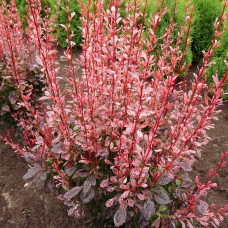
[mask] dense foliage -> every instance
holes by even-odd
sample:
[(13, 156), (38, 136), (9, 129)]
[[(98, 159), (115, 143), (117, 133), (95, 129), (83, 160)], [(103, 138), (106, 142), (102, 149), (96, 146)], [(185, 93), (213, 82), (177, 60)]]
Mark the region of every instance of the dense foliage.
[[(69, 4), (70, 11), (71, 15), (73, 12), (74, 16), (74, 17), (70, 25), (70, 33), (73, 32), (74, 36), (73, 38), (72, 36), (72, 40), (76, 45), (76, 47), (79, 47), (82, 43), (83, 42), (82, 37), (80, 15), (80, 9), (78, 5), (78, 1), (76, 0), (71, 0)], [(65, 28), (67, 25), (68, 27), (68, 18), (65, 8), (66, 10), (67, 3), (66, 1), (62, 1), (61, 4), (61, 8), (58, 15), (57, 20), (58, 25), (56, 28), (56, 33), (58, 29), (58, 42), (61, 47), (67, 47), (68, 45), (67, 40), (69, 35)]]
[[(178, 77), (187, 72), (189, 67), (186, 63), (185, 59), (192, 21), (193, 8), (186, 5), (183, 23), (178, 25), (175, 20), (177, 12), (173, 9), (173, 16), (162, 37), (158, 28), (167, 13), (163, 0), (161, 0), (150, 17), (145, 17), (148, 0), (143, 4), (138, 0), (125, 4), (125, 17), (121, 18), (120, 12), (121, 0), (113, 0), (107, 5), (101, 0), (84, 4), (83, 0), (79, 1), (83, 39), (82, 54), (79, 60), (73, 59), (73, 36), (70, 25), (78, 15), (70, 11), (70, 1), (66, 0), (67, 26), (63, 26), (68, 34), (67, 48), (63, 57), (67, 61), (66, 78), (69, 87), (63, 92), (58, 81), (63, 79), (56, 76), (60, 69), (57, 63), (56, 36), (55, 37), (57, 13), (55, 18), (42, 17), (40, 0), (28, 0), (28, 25), (26, 32), (30, 46), (25, 47), (21, 41), (19, 49), (11, 41), (15, 36), (15, 29), (22, 31), (22, 25), (15, 9), (15, 0), (7, 7), (6, 0), (2, 0), (0, 23), (7, 36), (0, 38), (9, 45), (1, 45), (2, 52), (10, 52), (9, 64), (4, 64), (5, 68), (10, 67), (11, 78), (16, 81), (15, 89), (21, 96), (20, 105), (25, 108), (27, 119), (21, 117), (17, 119), (27, 143), (24, 147), (14, 144), (10, 138), (0, 137), (30, 164), (28, 172), (23, 176), (24, 180), (31, 180), (25, 185), (30, 186), (33, 182), (46, 191), (56, 187), (61, 193), (58, 198), (70, 207), (67, 215), (79, 218), (96, 219), (98, 227), (105, 227), (109, 225), (119, 227), (151, 227), (162, 228), (174, 226), (191, 228), (201, 225), (219, 227), (224, 216), (228, 216), (228, 205), (220, 208), (213, 204), (209, 205), (205, 200), (208, 190), (217, 186), (212, 179), (226, 163), (226, 157), (228, 152), (224, 152), (216, 170), (209, 169), (207, 181), (203, 184), (196, 175), (195, 181), (192, 181), (189, 174), (197, 157), (201, 155), (201, 149), (210, 139), (207, 135), (207, 130), (213, 128), (212, 119), (216, 119), (219, 112), (218, 108), (222, 103), (221, 95), (227, 83), (228, 72), (219, 80), (217, 74), (213, 78), (212, 89), (206, 85), (206, 71), (210, 64), (210, 60), (214, 51), (217, 47), (223, 30), (223, 23), (226, 19), (225, 8), (228, 2), (225, 1), (221, 18), (215, 24), (215, 33), (209, 50), (204, 53), (203, 65), (195, 75), (188, 90), (186, 79), (178, 83)], [(32, 91), (23, 90), (25, 72), (21, 70), (25, 63), (23, 59), (24, 52), (32, 47), (36, 54), (36, 64), (42, 73), (43, 80), (46, 84), (43, 90), (43, 95), (34, 107), (30, 101)], [(75, 77), (79, 63), (83, 67), (81, 77)], [(159, 43), (161, 49), (159, 55), (153, 55)], [(10, 16), (11, 20), (3, 19)], [(175, 36), (177, 28), (179, 33)]]
[[(22, 24), (19, 16), (18, 11), (14, 2), (10, 6), (10, 8), (7, 8), (5, 3), (3, 0), (2, 6), (0, 10), (0, 113), (1, 119), (3, 114), (10, 113), (17, 113), (21, 115), (23, 114), (22, 110), (24, 107), (20, 103), (22, 99), (23, 94), (31, 94), (28, 100), (33, 106), (37, 101), (37, 96), (41, 95), (44, 84), (41, 76), (41, 72), (36, 60), (37, 54), (34, 45), (28, 40), (24, 38)], [(28, 42), (29, 47), (28, 50), (25, 46), (25, 42)], [(17, 76), (14, 75), (16, 69)]]
[[(222, 1), (217, 1), (203, 0), (201, 1), (197, 0), (193, 0), (192, 3), (195, 9), (194, 15), (193, 31), (194, 31), (192, 43), (193, 61), (199, 61), (203, 56), (203, 51), (207, 51), (211, 45), (211, 41), (213, 38), (214, 30), (214, 25), (216, 18), (220, 17), (222, 10)], [(228, 27), (227, 29), (228, 24), (226, 22), (226, 28), (224, 32), (221, 37), (221, 45), (217, 48), (213, 54), (212, 60), (215, 64), (211, 65), (207, 72), (207, 80), (209, 85), (212, 86), (213, 82), (213, 75), (216, 75), (216, 71), (220, 80), (226, 72), (227, 67), (226, 62), (223, 61), (227, 59), (228, 43)], [(222, 97), (227, 99), (228, 98), (227, 94), (223, 94)], [(228, 88), (225, 88), (225, 93), (228, 93)]]
[(214, 30), (215, 32), (214, 26), (215, 20), (221, 16), (222, 8), (222, 1), (218, 0), (217, 1), (205, 0), (192, 0), (192, 4), (194, 5), (194, 12), (193, 35), (192, 44), (193, 60), (197, 62), (197, 61), (201, 60), (203, 56), (202, 52), (208, 50), (211, 44), (212, 39), (214, 35)]

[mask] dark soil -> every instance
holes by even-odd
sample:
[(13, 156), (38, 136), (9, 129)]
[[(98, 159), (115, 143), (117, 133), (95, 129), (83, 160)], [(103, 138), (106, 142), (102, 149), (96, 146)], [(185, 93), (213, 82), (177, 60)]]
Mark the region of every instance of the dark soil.
[[(192, 177), (199, 176), (202, 183), (206, 182), (208, 178), (209, 169), (215, 169), (219, 166), (221, 157), (224, 152), (228, 150), (228, 100), (226, 100), (220, 108), (221, 112), (218, 116), (218, 121), (213, 120), (214, 128), (207, 132), (211, 140), (207, 145), (202, 148), (202, 154), (201, 158), (198, 158), (193, 167), (193, 170), (191, 175)], [(211, 189), (208, 194), (206, 201), (211, 204), (213, 203), (217, 205), (222, 207), (223, 205), (228, 204), (228, 164), (219, 171), (219, 175), (213, 178), (212, 181), (217, 183), (218, 185), (216, 189)], [(193, 78), (193, 73), (198, 73), (197, 65), (200, 67), (202, 66), (202, 61), (198, 64), (195, 64), (190, 67), (189, 72), (187, 76), (188, 81)], [(226, 220), (219, 226), (222, 228), (228, 228), (228, 219), (224, 219)], [(188, 84), (188, 90), (190, 87)]]
[[(214, 125), (215, 123), (215, 128), (207, 132), (211, 140), (207, 145), (203, 147), (202, 153), (202, 157), (198, 159), (198, 161), (194, 164), (193, 169), (192, 176), (199, 176), (202, 183), (205, 183), (208, 177), (209, 168), (216, 169), (219, 165), (222, 154), (226, 151), (228, 151), (228, 102), (225, 102), (220, 109), (222, 112), (218, 115), (219, 121), (213, 121)], [(219, 175), (213, 178), (212, 181), (218, 184), (217, 188), (209, 191), (207, 198), (207, 203), (215, 203), (218, 207), (223, 205), (228, 204), (228, 163), (225, 167), (220, 170)], [(220, 227), (227, 228), (228, 226), (228, 220), (227, 218)]]
[[(28, 164), (21, 158), (8, 146), (1, 142), (0, 143), (0, 228), (54, 228), (59, 227), (63, 228), (74, 227), (82, 228), (88, 226), (85, 221), (79, 221), (73, 218), (69, 218), (67, 215), (67, 211), (68, 207), (63, 205), (64, 204), (57, 199), (57, 193), (53, 191), (53, 192), (47, 194), (40, 191), (34, 186), (33, 186), (28, 189), (24, 187), (25, 181), (22, 180), (22, 176), (27, 172)], [(208, 133), (211, 138), (210, 143), (203, 148), (202, 157), (195, 163), (194, 167), (193, 176), (198, 175), (202, 182), (207, 180), (209, 168), (216, 168), (219, 163), (221, 155), (224, 151), (228, 150), (228, 102), (224, 102), (224, 105), (219, 108), (223, 111), (219, 114), (219, 120), (214, 122), (216, 127)], [(208, 199), (209, 203), (214, 203), (219, 206), (221, 205), (228, 204), (228, 169), (227, 167), (220, 170), (220, 175), (213, 179), (218, 183), (218, 188), (209, 192)], [(10, 130), (6, 123), (0, 120), (0, 135), (6, 135), (6, 132)], [(22, 137), (16, 133), (11, 136), (19, 143), (22, 143)], [(196, 67), (194, 65), (190, 70), (189, 76), (196, 71)], [(226, 220), (220, 227), (224, 228), (228, 227), (228, 223)], [(67, 67), (66, 62), (60, 61), (61, 67)], [(77, 51), (75, 57), (79, 57), (80, 51)], [(60, 76), (64, 75), (64, 71), (60, 72)], [(64, 82), (62, 82), (61, 87), (64, 87)], [(63, 51), (59, 50), (61, 55)]]
[[(80, 222), (67, 216), (67, 207), (57, 199), (57, 193), (53, 192), (46, 194), (39, 190), (34, 186), (27, 189), (23, 186), (26, 182), (22, 180), (22, 176), (27, 172), (28, 164), (16, 154), (13, 151), (10, 147), (1, 143), (0, 146), (0, 228), (54, 228), (59, 227), (63, 228), (74, 227), (84, 227)], [(8, 131), (7, 126), (1, 125), (0, 134), (4, 134)], [(18, 137), (13, 138), (20, 144), (22, 140)]]

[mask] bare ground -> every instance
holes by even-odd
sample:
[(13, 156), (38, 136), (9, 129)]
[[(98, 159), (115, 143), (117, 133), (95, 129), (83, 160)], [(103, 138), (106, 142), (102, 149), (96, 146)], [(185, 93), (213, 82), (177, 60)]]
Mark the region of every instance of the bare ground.
[[(80, 222), (67, 216), (67, 207), (62, 204), (57, 198), (56, 192), (46, 193), (41, 192), (34, 186), (28, 189), (24, 187), (25, 182), (22, 180), (22, 176), (27, 172), (28, 164), (16, 154), (13, 151), (10, 147), (1, 143), (0, 146), (0, 228), (55, 228), (59, 226), (62, 228), (75, 227), (83, 227)], [(7, 131), (6, 126), (2, 125), (0, 130), (0, 134), (3, 134)], [(20, 138), (15, 137), (17, 142), (20, 142)]]

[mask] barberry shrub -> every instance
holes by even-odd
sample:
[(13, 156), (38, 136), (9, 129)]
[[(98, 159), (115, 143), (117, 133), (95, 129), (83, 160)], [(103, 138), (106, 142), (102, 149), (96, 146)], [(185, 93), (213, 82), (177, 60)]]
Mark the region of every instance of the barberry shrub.
[[(194, 162), (201, 153), (201, 147), (210, 140), (206, 132), (214, 126), (211, 122), (219, 112), (218, 108), (222, 103), (221, 95), (227, 83), (228, 69), (222, 79), (218, 80), (218, 75), (213, 76), (214, 84), (212, 88), (207, 86), (205, 73), (213, 53), (218, 46), (220, 37), (224, 28), (226, 0), (221, 17), (215, 23), (215, 34), (210, 48), (204, 55), (203, 65), (190, 83), (191, 88), (187, 91), (186, 80), (177, 81), (181, 73), (187, 74), (189, 66), (183, 61), (188, 43), (188, 37), (192, 21), (193, 7), (189, 10), (189, 1), (186, 6), (185, 19), (175, 43), (171, 36), (176, 26), (174, 20), (176, 13), (175, 9), (171, 22), (161, 38), (155, 34), (162, 17), (167, 11), (162, 0), (161, 5), (148, 19), (148, 33), (146, 39), (143, 38), (145, 14), (148, 1), (142, 4), (139, 0), (129, 1), (126, 5), (126, 17), (122, 19), (119, 13), (120, 0), (113, 0), (106, 11), (102, 0), (85, 3), (79, 1), (84, 42), (82, 46), (83, 53), (78, 61), (73, 59), (73, 35), (70, 31), (70, 23), (75, 17), (70, 11), (68, 0), (65, 8), (68, 21), (66, 28), (68, 35), (68, 46), (65, 52), (68, 90), (62, 93), (59, 84), (60, 77), (56, 77), (60, 67), (56, 64), (57, 52), (53, 44), (56, 40), (53, 34), (54, 24), (47, 17), (41, 28), (40, 0), (28, 0), (29, 6), (28, 11), (29, 27), (32, 32), (31, 38), (37, 49), (40, 66), (47, 83), (39, 108), (32, 107), (28, 101), (28, 95), (22, 95), (22, 103), (30, 120), (18, 119), (28, 145), (22, 147), (13, 143), (10, 138), (4, 138), (5, 142), (13, 147), (31, 165), (28, 171), (22, 178), (26, 180), (31, 179), (26, 186), (34, 183), (48, 191), (54, 186), (62, 191), (58, 198), (70, 207), (68, 214), (80, 218), (92, 216), (104, 224), (99, 223), (98, 227), (105, 227), (114, 222), (115, 226), (138, 227), (195, 227), (199, 225), (219, 227), (223, 217), (228, 215), (228, 205), (219, 208), (213, 204), (209, 205), (205, 200), (208, 190), (217, 186), (212, 179), (226, 163), (227, 152), (223, 154), (221, 161), (216, 170), (210, 169), (207, 181), (203, 184), (196, 175), (195, 184), (189, 176)], [(156, 47), (158, 39), (164, 40), (161, 46), (162, 53), (158, 55), (151, 54)], [(78, 66), (77, 61), (83, 68), (81, 77), (76, 77)], [(16, 79), (19, 75), (18, 66), (11, 73)], [(179, 49), (183, 36), (186, 36), (184, 48)], [(143, 6), (143, 14), (138, 10)], [(212, 91), (214, 96), (208, 96)], [(143, 23), (138, 24), (139, 18)]]
[(20, 16), (14, 0), (7, 4), (6, 1), (1, 1), (0, 16), (0, 116), (7, 113), (14, 113), (16, 112), (23, 115), (23, 104), (20, 104), (24, 98), (21, 96), (26, 96), (31, 105), (34, 105), (37, 100), (37, 96), (41, 95), (43, 87), (45, 83), (37, 59), (38, 55), (38, 51), (32, 37), (31, 31), (28, 28), (26, 38), (23, 33), (23, 28)]

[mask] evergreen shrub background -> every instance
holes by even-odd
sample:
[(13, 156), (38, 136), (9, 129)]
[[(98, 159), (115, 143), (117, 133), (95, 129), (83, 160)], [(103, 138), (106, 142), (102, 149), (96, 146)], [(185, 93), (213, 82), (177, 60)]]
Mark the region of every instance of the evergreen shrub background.
[(203, 57), (202, 52), (203, 50), (207, 51), (210, 46), (212, 38), (213, 38), (215, 29), (214, 28), (214, 23), (216, 19), (220, 17), (222, 10), (222, 1), (220, 0), (192, 0), (192, 3), (194, 7), (194, 16), (193, 14), (194, 21), (192, 27), (193, 32), (192, 45), (193, 60), (197, 62), (198, 61)]
[[(195, 11), (194, 15), (193, 32), (192, 48), (193, 56), (193, 61), (199, 61), (202, 57), (202, 51), (207, 51), (210, 46), (213, 37), (214, 31), (214, 23), (216, 19), (220, 17), (222, 10), (222, 0), (213, 1), (209, 0), (192, 0), (192, 4), (194, 5)], [(217, 63), (208, 68), (207, 72), (208, 80), (210, 86), (212, 85), (213, 81), (212, 75), (215, 75), (217, 70), (219, 80), (223, 77), (225, 73), (227, 68), (223, 59), (227, 59), (228, 45), (228, 23), (226, 23), (226, 27), (225, 31), (222, 35), (220, 41), (220, 45), (215, 51), (212, 57), (211, 61)], [(228, 93), (228, 88), (226, 88), (224, 93)], [(222, 96), (227, 99), (228, 95)]]
[[(69, 7), (71, 11), (70, 13), (75, 12), (75, 16), (73, 18), (71, 22), (70, 29), (74, 34), (74, 36), (72, 39), (72, 41), (76, 43), (76, 47), (79, 47), (82, 42), (82, 37), (80, 17), (80, 11), (77, 0), (71, 0), (69, 6)], [(67, 31), (61, 25), (67, 25), (68, 21), (67, 20), (67, 14), (65, 10), (63, 8), (67, 8), (66, 7), (67, 5), (66, 1), (62, 1), (62, 2), (61, 6), (64, 7), (60, 9), (59, 15), (58, 15), (56, 23), (59, 24), (56, 29), (59, 30), (58, 39), (59, 45), (64, 48), (67, 47), (67, 43), (66, 41), (68, 37)]]
[[(228, 50), (228, 22), (226, 22), (226, 28), (224, 32), (221, 37), (220, 44), (222, 44), (218, 47), (213, 55), (212, 60), (213, 61), (216, 63), (209, 67), (207, 74), (208, 75), (208, 79), (210, 86), (213, 82), (212, 74), (213, 75), (215, 75), (217, 70), (219, 79), (221, 79), (224, 75), (226, 72), (227, 67), (224, 61), (225, 58), (228, 63), (228, 58), (227, 54)], [(228, 99), (228, 94), (227, 94), (223, 96), (224, 98)], [(225, 90), (225, 93), (228, 93), (228, 86)]]

